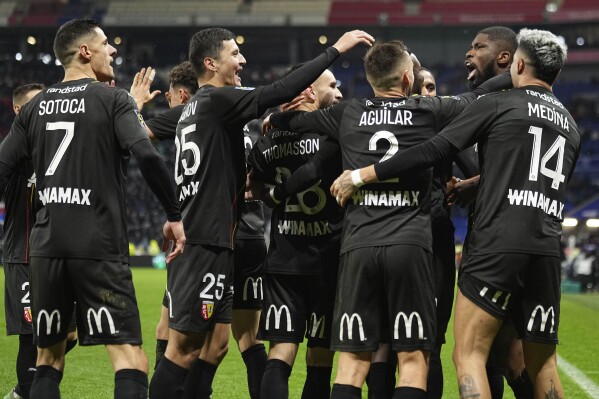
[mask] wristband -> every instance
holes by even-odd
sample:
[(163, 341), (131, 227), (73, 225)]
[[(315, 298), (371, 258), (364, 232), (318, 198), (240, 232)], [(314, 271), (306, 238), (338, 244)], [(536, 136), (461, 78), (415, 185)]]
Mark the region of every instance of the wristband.
[(360, 187), (365, 184), (364, 183), (360, 175), (360, 169), (356, 169), (351, 172), (351, 179), (355, 187)]
[(272, 199), (275, 204), (278, 204), (282, 201), (277, 200), (274, 194), (274, 191), (276, 186), (274, 186), (270, 188), (269, 193), (270, 198)]

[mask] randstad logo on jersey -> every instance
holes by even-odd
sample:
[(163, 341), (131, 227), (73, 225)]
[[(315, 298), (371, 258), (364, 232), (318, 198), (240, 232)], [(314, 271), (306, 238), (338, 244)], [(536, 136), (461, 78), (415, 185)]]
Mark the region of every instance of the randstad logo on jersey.
[(99, 308), (97, 312), (93, 308), (89, 308), (87, 312), (87, 319), (89, 331), (89, 336), (94, 335), (94, 329), (92, 323), (92, 319), (95, 325), (95, 329), (99, 334), (103, 334), (102, 321), (103, 314), (107, 320), (110, 335), (114, 335), (118, 333), (115, 328), (115, 324), (111, 315), (107, 308), (103, 306)]
[(214, 308), (214, 302), (210, 301), (202, 301), (201, 315), (204, 320), (206, 320), (210, 319), (213, 314)]

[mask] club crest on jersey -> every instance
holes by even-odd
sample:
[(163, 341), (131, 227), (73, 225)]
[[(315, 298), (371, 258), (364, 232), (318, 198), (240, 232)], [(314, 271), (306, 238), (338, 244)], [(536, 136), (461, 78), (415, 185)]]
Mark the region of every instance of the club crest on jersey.
[(31, 308), (29, 307), (24, 307), (24, 318), (28, 324), (32, 324), (32, 317)]
[(210, 301), (202, 301), (201, 315), (204, 320), (208, 320), (212, 316), (214, 309), (214, 302)]

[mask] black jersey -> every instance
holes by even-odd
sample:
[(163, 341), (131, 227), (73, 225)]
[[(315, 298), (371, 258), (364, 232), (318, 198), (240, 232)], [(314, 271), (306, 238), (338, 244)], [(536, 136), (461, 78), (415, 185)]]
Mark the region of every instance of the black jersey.
[(468, 255), (475, 255), (502, 252), (527, 253), (554, 256), (560, 256), (560, 240), (566, 184), (573, 172), (580, 148), (580, 135), (577, 125), (570, 114), (550, 91), (539, 86), (528, 86), (482, 97), (473, 104), (439, 135), (424, 145), (406, 151), (384, 165), (374, 165), (378, 177), (385, 178), (417, 166), (426, 165), (448, 154), (468, 147), (477, 142), (481, 175), (473, 220), (473, 227), (469, 237)]
[[(288, 197), (273, 209), (271, 220), (271, 240), (267, 256), (266, 271), (271, 273), (308, 275), (313, 274), (321, 274), (330, 264), (323, 264), (331, 258), (325, 255), (332, 250), (338, 252), (343, 216), (343, 211), (331, 195), (329, 189), (334, 180), (342, 172), (340, 158), (336, 156), (326, 160), (322, 166), (320, 179), (307, 189)], [(313, 133), (299, 133), (277, 130), (258, 140), (251, 153), (250, 158), (257, 179), (271, 185), (280, 184), (316, 155), (324, 141), (332, 139)]]
[[(454, 118), (475, 96), (470, 95), (461, 97), (430, 97), (376, 98), (347, 101), (326, 109), (307, 113), (295, 113), (290, 121), (284, 113), (270, 117), (275, 126), (287, 127), (294, 131), (308, 131), (313, 130), (330, 135), (338, 139), (342, 148), (343, 169), (355, 169), (384, 161), (398, 151), (422, 142), (433, 136)], [(361, 186), (348, 202), (343, 233), (342, 252), (361, 247), (400, 244), (414, 244), (431, 251), (431, 230), (430, 211), (432, 170), (428, 168), (414, 172), (399, 179)]]
[[(242, 204), (241, 215), (235, 237), (241, 239), (264, 239), (264, 206), (261, 200), (244, 200)], [(252, 148), (261, 135), (260, 129), (261, 125), (257, 123), (252, 124), (248, 123), (244, 128), (244, 143), (246, 162), (246, 172), (250, 170), (250, 166), (247, 161), (247, 158)]]
[(28, 263), (29, 237), (32, 227), (35, 221), (35, 216), (32, 208), (35, 192), (35, 175), (33, 171), (33, 166), (30, 161), (24, 159), (11, 176), (6, 186), (4, 194), (5, 208), (4, 233), (2, 260), (5, 263)]
[(261, 116), (269, 108), (288, 101), (312, 83), (340, 54), (335, 48), (330, 47), (323, 54), (271, 85), (254, 88), (228, 86), (222, 87), (202, 86), (185, 106), (177, 126), (175, 176), (177, 191), (186, 228), (187, 243), (221, 246), (233, 249), (233, 239), (239, 216), (239, 203), (244, 199), (246, 171), (243, 128), (246, 123)]
[(176, 128), (184, 107), (184, 105), (178, 105), (166, 111), (146, 120), (146, 124), (156, 139), (161, 140), (173, 140), (176, 135)]
[(30, 235), (30, 256), (99, 259), (128, 262), (128, 245), (124, 193), (125, 168), (130, 146), (142, 140), (148, 140), (144, 125), (133, 100), (125, 90), (114, 88), (88, 78), (55, 84), (44, 90), (25, 105), (15, 120), (9, 134), (0, 147), (0, 161), (13, 170), (23, 158), (31, 156), (36, 175), (37, 191), (41, 206), (36, 215), (36, 222)]

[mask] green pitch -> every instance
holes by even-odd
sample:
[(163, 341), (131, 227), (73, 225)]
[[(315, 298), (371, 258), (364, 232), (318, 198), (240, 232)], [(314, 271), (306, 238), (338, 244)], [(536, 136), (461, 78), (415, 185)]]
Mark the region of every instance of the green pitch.
[[(562, 296), (562, 314), (558, 352), (565, 360), (579, 370), (597, 386), (599, 382), (599, 295), (569, 295)], [(63, 399), (104, 399), (113, 397), (113, 372), (107, 355), (103, 347), (77, 347), (67, 355), (65, 374), (61, 386)], [(133, 270), (134, 279), (140, 310), (145, 348), (152, 370), (154, 363), (154, 353), (155, 347), (154, 328), (159, 318), (159, 311), (166, 279), (166, 271), (138, 268)], [(213, 386), (215, 399), (235, 399), (248, 398), (245, 367), (234, 341), (231, 338), (229, 353), (219, 368)], [(0, 344), (0, 398), (14, 386), (16, 379), (14, 368), (18, 342), (17, 338), (1, 336)], [(455, 376), (451, 359), (451, 349), (453, 345), (452, 326), (450, 324), (447, 344), (442, 355), (442, 359), (445, 372), (445, 393), (444, 398), (457, 399)], [(305, 377), (305, 364), (303, 357), (305, 352), (301, 350), (290, 379), (290, 399), (299, 398)], [(561, 378), (567, 398), (583, 399), (599, 397), (599, 391), (593, 397), (561, 371)], [(505, 398), (513, 399), (510, 389), (506, 384)], [(4, 329), (4, 312), (0, 313), (0, 321)], [(0, 303), (3, 309), (5, 299), (1, 296)], [(0, 280), (4, 285), (4, 273), (0, 276)]]

